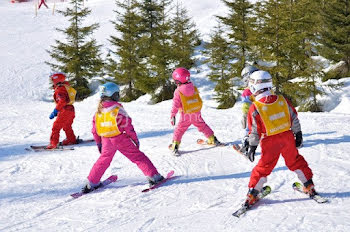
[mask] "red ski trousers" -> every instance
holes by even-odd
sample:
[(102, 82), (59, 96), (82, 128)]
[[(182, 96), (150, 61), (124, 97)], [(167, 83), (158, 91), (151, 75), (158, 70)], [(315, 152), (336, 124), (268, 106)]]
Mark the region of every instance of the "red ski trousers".
[(76, 138), (72, 128), (72, 124), (75, 117), (74, 107), (73, 110), (69, 109), (70, 110), (63, 109), (59, 112), (55, 121), (53, 124), (52, 131), (50, 139), (50, 144), (55, 145), (59, 143), (60, 134), (60, 130), (63, 129), (66, 135), (67, 140), (70, 141), (75, 142)]
[(248, 187), (257, 189), (259, 191), (262, 189), (263, 185), (267, 181), (267, 177), (272, 171), (276, 165), (281, 154), (285, 161), (285, 163), (289, 170), (296, 172), (297, 175), (301, 182), (304, 183), (308, 180), (312, 178), (313, 175), (312, 172), (304, 158), (299, 153), (295, 146), (295, 141), (293, 133), (291, 130), (275, 135), (266, 137), (262, 139), (260, 143), (261, 147), (261, 157), (258, 163), (252, 171)]

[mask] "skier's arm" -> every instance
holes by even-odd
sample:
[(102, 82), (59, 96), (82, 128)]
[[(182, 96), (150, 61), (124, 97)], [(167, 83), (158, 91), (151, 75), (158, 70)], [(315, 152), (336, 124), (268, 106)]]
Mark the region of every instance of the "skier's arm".
[(124, 109), (125, 108), (120, 108), (116, 119), (118, 127), (121, 132), (125, 132), (130, 138), (134, 143), (135, 145), (139, 147), (139, 141), (136, 133), (132, 124), (132, 120), (128, 115)]
[(55, 108), (59, 111), (61, 111), (63, 108), (64, 107), (70, 102), (68, 101), (67, 103), (67, 99), (69, 99), (68, 93), (65, 91), (58, 91), (56, 95), (56, 106)]
[(180, 95), (178, 91), (179, 90), (175, 90), (174, 94), (172, 107), (171, 111), (171, 115), (170, 119), (171, 118), (175, 117), (179, 109), (183, 107), (182, 106)]
[(261, 127), (259, 119), (260, 119), (260, 116), (257, 111), (254, 105), (252, 104), (249, 109), (247, 120), (249, 132), (249, 145), (252, 146), (258, 146), (260, 139), (261, 130), (260, 127)]
[(288, 104), (288, 106), (291, 122), (291, 129), (293, 132), (295, 134), (301, 131), (301, 127), (297, 112), (289, 100), (285, 98)]
[(95, 116), (93, 116), (92, 127), (92, 131), (91, 131), (93, 135), (95, 141), (97, 145), (100, 145), (102, 143), (101, 138), (102, 137), (98, 135), (96, 129)]

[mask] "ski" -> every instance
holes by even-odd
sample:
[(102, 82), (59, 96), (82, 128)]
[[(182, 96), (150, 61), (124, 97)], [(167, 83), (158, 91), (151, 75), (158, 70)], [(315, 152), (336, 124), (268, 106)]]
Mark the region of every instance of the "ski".
[(241, 151), (242, 147), (238, 144), (233, 144), (233, 146), (232, 146), (235, 151), (244, 157), (248, 160), (250, 161), (248, 157), (247, 158), (246, 154)]
[(172, 171), (174, 170), (170, 171), (164, 179), (158, 183), (148, 188), (142, 190), (142, 192), (147, 192), (151, 190), (155, 189), (159, 187), (169, 180), (172, 179), (173, 179), (177, 176), (172, 176), (174, 175), (174, 171)]
[(255, 204), (249, 205), (245, 203), (236, 211), (232, 214), (233, 216), (238, 217), (239, 217), (244, 214), (261, 199), (265, 197), (272, 192), (270, 186), (264, 186), (262, 190), (258, 195), (257, 198), (259, 199), (254, 203)]
[(294, 190), (302, 193), (308, 196), (312, 199), (316, 201), (318, 203), (324, 203), (328, 202), (328, 199), (324, 197), (320, 196), (317, 192), (315, 195), (310, 195), (304, 192), (303, 189), (303, 185), (301, 183), (297, 182), (294, 182), (292, 186)]
[(49, 151), (61, 151), (74, 150), (74, 147), (64, 147), (60, 146), (54, 149), (47, 149), (46, 146), (30, 146), (29, 148), (25, 148), (25, 150), (30, 151), (38, 152)]
[[(118, 177), (117, 175), (112, 175), (106, 179), (103, 182), (102, 180), (101, 186), (97, 188), (98, 189), (102, 188), (108, 185), (117, 181)], [(78, 192), (72, 194), (69, 196), (71, 196), (75, 199), (80, 197), (86, 194), (88, 194), (88, 193)], [(96, 189), (95, 189), (90, 192), (88, 192), (90, 193), (96, 190)]]
[(221, 143), (221, 141), (218, 145), (212, 144), (208, 144), (206, 140), (202, 139), (197, 139), (197, 144), (201, 145), (214, 146), (212, 147), (221, 146), (226, 146), (230, 144), (228, 143)]
[[(96, 140), (92, 139), (88, 139), (84, 140), (79, 138), (79, 135), (76, 140), (76, 144), (82, 144), (94, 142)], [(65, 145), (61, 144), (63, 143), (61, 142), (58, 144), (61, 146), (70, 146), (75, 145), (75, 144)]]
[(74, 150), (74, 147), (72, 147), (73, 145), (80, 144), (90, 143), (94, 141), (94, 139), (83, 140), (79, 138), (79, 135), (77, 138), (77, 142), (76, 144), (66, 145), (62, 145), (62, 142), (59, 143), (57, 147), (58, 148), (52, 149), (46, 149), (47, 145), (32, 145), (28, 148), (25, 148), (25, 150), (30, 151), (40, 152), (43, 151), (61, 151), (70, 150)]

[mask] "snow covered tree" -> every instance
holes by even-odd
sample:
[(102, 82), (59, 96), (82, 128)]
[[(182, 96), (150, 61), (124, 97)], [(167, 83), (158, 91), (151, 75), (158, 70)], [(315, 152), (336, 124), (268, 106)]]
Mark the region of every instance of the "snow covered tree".
[(216, 84), (214, 89), (216, 94), (214, 98), (219, 104), (217, 108), (222, 109), (226, 109), (234, 106), (236, 101), (236, 97), (234, 93), (231, 75), (229, 70), (231, 65), (230, 61), (232, 57), (233, 50), (230, 44), (223, 36), (225, 34), (223, 29), (221, 25), (219, 24), (211, 35), (211, 42), (206, 45), (205, 54), (209, 56), (208, 60), (206, 62), (211, 70), (209, 77)]
[(200, 44), (199, 35), (196, 29), (195, 30), (195, 25), (188, 16), (187, 10), (178, 3), (177, 2), (175, 9), (176, 9), (174, 18), (173, 18), (171, 26), (172, 28), (171, 38), (172, 42), (172, 59), (175, 67), (185, 67), (189, 69), (193, 66), (195, 62), (192, 57), (194, 52), (195, 47)]
[(117, 21), (113, 21), (114, 27), (118, 34), (118, 36), (111, 36), (110, 42), (116, 50), (111, 52), (116, 56), (117, 60), (110, 58), (108, 62), (109, 75), (114, 77), (119, 85), (124, 85), (125, 87), (121, 92), (121, 99), (124, 101), (131, 101), (136, 99), (144, 93), (137, 88), (138, 80), (146, 77), (147, 73), (146, 66), (141, 56), (140, 47), (140, 41), (142, 30), (140, 23), (142, 19), (138, 12), (139, 3), (135, 0), (120, 0), (116, 2), (119, 11), (115, 11)]
[(104, 64), (103, 63), (100, 57), (100, 45), (97, 45), (96, 40), (91, 37), (93, 31), (98, 28), (98, 24), (93, 24), (89, 26), (83, 26), (82, 23), (83, 19), (91, 13), (90, 9), (83, 7), (83, 0), (71, 0), (70, 3), (71, 8), (68, 8), (64, 11), (59, 11), (57, 12), (68, 18), (69, 22), (71, 23), (69, 27), (65, 29), (60, 29), (56, 28), (56, 30), (65, 34), (66, 38), (66, 43), (56, 39), (56, 45), (51, 46), (52, 50), (48, 52), (57, 63), (45, 62), (55, 71), (62, 71), (66, 73), (71, 84), (77, 91), (77, 100), (81, 100), (87, 97), (91, 92), (88, 86), (89, 79), (100, 74)]
[(320, 31), (320, 42), (322, 45), (320, 48), (321, 55), (330, 60), (336, 62), (344, 62), (343, 69), (335, 73), (333, 77), (338, 78), (345, 77), (350, 75), (350, 0), (330, 0), (324, 2), (323, 8), (321, 9), (322, 21), (322, 27)]

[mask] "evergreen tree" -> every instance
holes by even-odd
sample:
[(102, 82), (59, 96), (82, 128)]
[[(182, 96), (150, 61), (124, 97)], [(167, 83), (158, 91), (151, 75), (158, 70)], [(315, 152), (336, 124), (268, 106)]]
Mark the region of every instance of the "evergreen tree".
[(194, 52), (195, 47), (200, 44), (198, 32), (195, 28), (195, 25), (188, 16), (187, 10), (178, 3), (177, 2), (176, 7), (175, 16), (172, 21), (172, 31), (171, 35), (172, 41), (172, 59), (175, 67), (184, 67), (189, 68), (193, 66), (195, 62), (192, 57)]
[(249, 60), (251, 60), (254, 55), (251, 50), (250, 40), (252, 39), (253, 27), (254, 26), (253, 22), (252, 11), (253, 5), (247, 0), (233, 0), (235, 1), (222, 0), (229, 9), (229, 14), (225, 17), (218, 17), (224, 25), (225, 25), (230, 29), (227, 33), (230, 40), (231, 45), (236, 48), (235, 54), (231, 57), (239, 60), (232, 65), (232, 71), (231, 73), (232, 77), (236, 76), (240, 76), (241, 71), (246, 65)]
[[(274, 85), (276, 88), (276, 93), (282, 93), (288, 97), (296, 103), (301, 103), (305, 96), (310, 94), (310, 88), (301, 88), (316, 82), (308, 80), (317, 76), (317, 72), (315, 63), (312, 59), (313, 44), (315, 39), (317, 24), (315, 20), (318, 17), (313, 17), (314, 11), (317, 7), (313, 7), (318, 1), (304, 0), (293, 1), (287, 0), (267, 0), (259, 3), (255, 9), (257, 18), (256, 28), (257, 36), (255, 41), (255, 45), (259, 51), (260, 59), (274, 64), (271, 68), (267, 68), (273, 77)], [(295, 82), (291, 83), (290, 80), (297, 77), (305, 78), (300, 82)], [(305, 11), (306, 7), (309, 10)]]
[(320, 32), (321, 37), (320, 42), (322, 45), (320, 51), (321, 55), (328, 59), (332, 61), (337, 62), (343, 61), (346, 67), (338, 73), (335, 74), (336, 78), (346, 77), (350, 75), (350, 0), (330, 0), (324, 2), (324, 6), (322, 10), (322, 18), (323, 26)]
[(77, 91), (77, 101), (86, 98), (91, 92), (88, 87), (88, 81), (90, 78), (101, 74), (101, 71), (104, 65), (100, 57), (100, 45), (98, 45), (95, 39), (88, 38), (93, 34), (91, 33), (98, 28), (98, 24), (91, 24), (93, 25), (82, 27), (82, 20), (92, 12), (87, 8), (83, 7), (83, 0), (71, 0), (70, 3), (71, 8), (68, 8), (64, 11), (57, 11), (65, 17), (68, 17), (69, 22), (71, 23), (69, 27), (65, 29), (60, 29), (56, 28), (56, 30), (65, 34), (67, 42), (66, 43), (56, 40), (56, 45), (51, 47), (53, 51), (48, 51), (52, 58), (59, 63), (54, 63), (46, 62), (53, 70), (65, 72), (68, 76), (68, 80), (71, 81), (72, 85)]
[(216, 83), (215, 88), (216, 95), (214, 98), (219, 104), (217, 108), (222, 109), (226, 109), (234, 106), (236, 99), (233, 88), (232, 79), (230, 76), (230, 72), (228, 71), (230, 67), (230, 61), (232, 57), (233, 52), (230, 43), (222, 36), (225, 34), (223, 29), (221, 25), (219, 24), (211, 35), (211, 42), (206, 45), (205, 54), (209, 56), (208, 60), (206, 61), (211, 71), (209, 75), (210, 80)]
[(108, 60), (109, 74), (114, 77), (119, 85), (124, 85), (125, 87), (121, 93), (121, 99), (124, 101), (130, 101), (136, 99), (144, 93), (137, 88), (138, 81), (147, 75), (146, 68), (141, 56), (140, 47), (140, 41), (142, 29), (140, 27), (141, 17), (138, 13), (138, 2), (135, 0), (122, 0), (116, 2), (118, 8), (122, 12), (115, 11), (118, 21), (113, 21), (114, 27), (120, 37), (115, 36), (111, 36), (110, 42), (114, 46), (116, 50), (111, 52), (116, 55), (118, 62), (111, 58)]
[(141, 46), (145, 60), (147, 61), (148, 76), (141, 81), (139, 86), (144, 91), (152, 95), (152, 101), (155, 103), (165, 100), (171, 99), (174, 91), (176, 87), (174, 83), (171, 82), (171, 70), (170, 65), (172, 56), (171, 51), (170, 38), (171, 40), (170, 33), (171, 27), (169, 19), (168, 10), (170, 4), (170, 0), (144, 0), (140, 7), (143, 18), (142, 26), (143, 28), (143, 35), (141, 39)]

